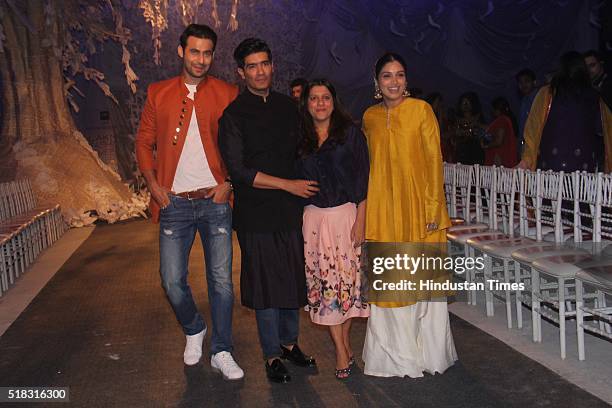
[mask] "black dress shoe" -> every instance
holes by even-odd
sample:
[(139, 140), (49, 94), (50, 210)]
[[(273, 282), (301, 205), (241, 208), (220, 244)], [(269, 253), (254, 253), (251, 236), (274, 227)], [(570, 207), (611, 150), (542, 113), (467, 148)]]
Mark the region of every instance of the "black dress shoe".
[(305, 367), (316, 367), (316, 360), (312, 356), (308, 356), (303, 353), (300, 349), (296, 343), (291, 350), (281, 346), (282, 354), (282, 358), (290, 361), (294, 364), (298, 366)]
[(266, 360), (265, 366), (268, 379), (275, 382), (281, 383), (285, 383), (290, 382), (291, 378), (288, 371), (279, 358), (273, 360), (270, 365)]

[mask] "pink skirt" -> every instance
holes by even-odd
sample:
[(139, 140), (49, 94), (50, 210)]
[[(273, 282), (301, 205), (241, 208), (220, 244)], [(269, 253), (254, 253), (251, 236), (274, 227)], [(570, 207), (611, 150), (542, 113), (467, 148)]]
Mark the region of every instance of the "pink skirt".
[(361, 248), (355, 248), (351, 240), (350, 233), (356, 217), (356, 207), (354, 203), (347, 203), (336, 207), (328, 208), (321, 208), (310, 205), (305, 207), (303, 218), (303, 226), (305, 265), (308, 304), (311, 318), (314, 323), (324, 325), (338, 325), (350, 318), (357, 317), (368, 317), (370, 313), (369, 306), (364, 296), (365, 290), (361, 284), (367, 280), (362, 279), (361, 262)]

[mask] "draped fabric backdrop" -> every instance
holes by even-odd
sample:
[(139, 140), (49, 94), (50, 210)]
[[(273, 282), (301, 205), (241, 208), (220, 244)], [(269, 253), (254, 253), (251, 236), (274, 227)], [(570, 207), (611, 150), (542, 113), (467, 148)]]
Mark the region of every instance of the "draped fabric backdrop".
[[(364, 110), (373, 103), (373, 66), (376, 59), (387, 50), (401, 53), (407, 59), (409, 86), (422, 88), (426, 94), (438, 90), (444, 95), (447, 107), (454, 106), (458, 95), (468, 90), (480, 93), (485, 114), (489, 115), (488, 101), (499, 95), (505, 95), (517, 108), (518, 104), (514, 74), (525, 66), (537, 72), (540, 82), (556, 67), (559, 56), (567, 50), (597, 48), (599, 27), (605, 5), (603, 0), (272, 0), (241, 0), (238, 11), (239, 29), (235, 32), (227, 31), (225, 23), (216, 30), (220, 36), (211, 73), (230, 82), (239, 83), (232, 55), (235, 46), (246, 37), (255, 36), (265, 39), (272, 49), (275, 68), (273, 88), (280, 92), (288, 92), (288, 82), (296, 76), (329, 78), (336, 86), (344, 103), (356, 119), (360, 119)], [(134, 159), (127, 157), (133, 149), (133, 140), (149, 83), (179, 74), (181, 66), (176, 49), (179, 37), (184, 28), (174, 0), (169, 0), (168, 29), (162, 33), (161, 65), (154, 65), (150, 26), (145, 22), (137, 1), (122, 0), (124, 21), (133, 34), (129, 45), (132, 55), (132, 66), (139, 77), (137, 93), (133, 95), (126, 84), (121, 61), (121, 48), (111, 43), (90, 58), (91, 64), (106, 73), (106, 80), (119, 101), (120, 107), (108, 107), (113, 103), (93, 84), (78, 78), (78, 86), (87, 97), (79, 100), (81, 111), (74, 115), (79, 128), (101, 154), (101, 146), (114, 147), (117, 154), (101, 155), (106, 162), (116, 166), (126, 180), (135, 169)], [(193, 21), (213, 26), (211, 1), (203, 1)], [(217, 0), (220, 16), (226, 23), (233, 0)], [(100, 111), (110, 111), (110, 121), (100, 121)], [(114, 135), (114, 143), (106, 143)], [(104, 137), (95, 141), (98, 133)]]
[[(88, 224), (99, 218), (112, 222), (141, 213), (147, 198), (146, 193), (135, 198), (124, 182), (137, 187), (143, 185), (133, 156), (133, 142), (148, 84), (179, 74), (182, 62), (177, 55), (178, 38), (189, 21), (214, 25), (213, 0), (19, 0), (0, 0), (0, 126), (0, 180), (29, 177), (40, 200), (61, 204), (65, 217), (74, 225)], [(516, 100), (515, 72), (524, 67), (532, 67), (541, 78), (555, 68), (559, 55), (568, 50), (598, 48), (600, 31), (602, 48), (610, 50), (610, 6), (601, 0), (242, 0), (217, 0), (219, 40), (211, 73), (230, 82), (239, 82), (231, 52), (242, 39), (253, 36), (265, 39), (272, 48), (275, 68), (274, 89), (287, 93), (289, 81), (297, 76), (329, 78), (338, 88), (344, 102), (357, 120), (373, 101), (373, 64), (385, 50), (397, 51), (407, 59), (409, 86), (445, 94), (447, 106), (453, 106), (459, 93), (472, 89), (480, 94), (488, 114), (487, 101), (500, 94)], [(158, 28), (153, 30), (143, 14), (151, 17), (151, 7), (167, 8), (167, 15), (157, 16)], [(185, 6), (195, 7), (193, 15), (183, 20)], [(237, 22), (229, 19), (237, 3)], [(160, 36), (153, 34), (166, 25)]]
[(605, 2), (601, 0), (442, 0), (438, 1), (416, 0), (315, 0), (303, 2), (305, 23), (302, 34), (303, 45), (301, 59), (305, 77), (327, 77), (338, 87), (344, 104), (359, 120), (365, 108), (373, 103), (373, 70), (376, 59), (385, 51), (397, 52), (406, 59), (408, 66), (408, 86), (422, 88), (425, 94), (435, 91), (443, 93), (447, 107), (454, 106), (459, 95), (468, 90), (476, 91), (481, 97), (485, 114), (490, 112), (488, 101), (499, 95), (505, 96), (516, 105), (517, 97), (514, 76), (521, 68), (529, 67), (537, 73), (539, 83), (556, 68), (558, 57), (564, 52), (570, 50), (584, 51), (598, 48), (598, 34), (600, 27), (600, 12)]

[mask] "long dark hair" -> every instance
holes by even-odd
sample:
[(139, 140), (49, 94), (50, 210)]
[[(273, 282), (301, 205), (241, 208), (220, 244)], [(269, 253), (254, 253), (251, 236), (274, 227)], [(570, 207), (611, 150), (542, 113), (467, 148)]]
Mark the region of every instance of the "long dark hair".
[(493, 108), (500, 111), (501, 113), (509, 118), (512, 124), (513, 130), (516, 137), (518, 134), (518, 124), (515, 116), (510, 108), (509, 103), (506, 98), (500, 96), (495, 98), (491, 103)]
[(582, 55), (575, 51), (571, 51), (564, 54), (560, 57), (560, 65), (558, 70), (554, 75), (551, 81), (551, 89), (555, 97), (566, 98), (578, 97), (585, 94), (586, 91), (591, 89), (591, 82), (586, 64)]
[(299, 155), (302, 157), (312, 153), (318, 149), (318, 138), (312, 117), (308, 110), (308, 100), (311, 89), (316, 86), (323, 86), (327, 88), (332, 96), (334, 108), (331, 115), (328, 133), (328, 140), (335, 144), (343, 144), (346, 139), (346, 130), (354, 123), (352, 119), (342, 106), (338, 98), (334, 86), (326, 79), (321, 78), (312, 80), (308, 83), (301, 94), (300, 103), (300, 114), (301, 142), (298, 151)]

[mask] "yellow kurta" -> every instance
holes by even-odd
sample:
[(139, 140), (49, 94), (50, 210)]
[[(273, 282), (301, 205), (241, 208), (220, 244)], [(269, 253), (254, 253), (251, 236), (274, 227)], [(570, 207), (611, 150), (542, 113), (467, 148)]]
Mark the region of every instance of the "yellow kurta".
[[(371, 165), (368, 189), (366, 221), (366, 239), (371, 241), (394, 242), (446, 242), (445, 229), (451, 225), (445, 203), (443, 169), (438, 122), (429, 104), (419, 99), (407, 98), (399, 105), (388, 110), (383, 103), (371, 107), (364, 113), (363, 126), (369, 148)], [(427, 223), (437, 223), (438, 231), (427, 232), (426, 227)]]
[[(536, 95), (533, 102), (526, 122), (524, 131), (525, 147), (522, 158), (530, 170), (535, 170), (539, 153), (539, 149), (542, 133), (547, 119), (551, 104), (552, 96), (550, 85), (546, 85), (541, 88)], [(600, 98), (600, 113), (602, 124), (605, 152), (604, 171), (608, 173), (612, 172), (612, 112)]]
[[(366, 221), (366, 239), (370, 241), (383, 242), (413, 242), (446, 243), (446, 230), (451, 224), (447, 211), (444, 191), (443, 164), (440, 146), (440, 137), (437, 119), (429, 104), (419, 99), (407, 98), (399, 105), (388, 110), (384, 104), (373, 105), (365, 113), (363, 119), (363, 128), (367, 139), (370, 155), (370, 171), (367, 200)], [(405, 294), (404, 301), (397, 302), (377, 301), (376, 291), (370, 291), (370, 302), (383, 307), (393, 307), (414, 304), (415, 295), (420, 301), (448, 294), (417, 291)], [(437, 223), (438, 230), (428, 232), (426, 227), (428, 223)], [(401, 278), (393, 275), (387, 275), (392, 280)], [(439, 279), (446, 280), (449, 276), (440, 276)]]

